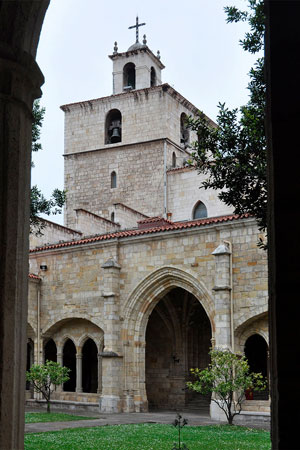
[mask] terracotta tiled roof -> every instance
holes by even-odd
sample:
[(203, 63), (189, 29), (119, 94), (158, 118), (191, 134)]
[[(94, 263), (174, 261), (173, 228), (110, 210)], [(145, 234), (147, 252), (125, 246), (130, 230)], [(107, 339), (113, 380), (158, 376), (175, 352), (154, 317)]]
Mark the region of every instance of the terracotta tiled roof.
[(30, 250), (30, 254), (41, 251), (77, 246), (94, 243), (101, 241), (106, 241), (111, 239), (122, 238), (137, 236), (148, 234), (188, 229), (200, 227), (207, 225), (223, 223), (229, 222), (250, 217), (250, 214), (236, 215), (232, 215), (222, 216), (183, 222), (177, 222), (165, 224), (161, 226), (154, 227), (143, 229), (135, 229), (113, 232), (83, 239), (75, 240), (68, 242), (64, 242), (52, 245), (48, 245)]
[(165, 225), (174, 224), (171, 221), (159, 216), (155, 216), (157, 217), (152, 217), (141, 220), (138, 221), (138, 229), (142, 229), (149, 228), (167, 226)]
[(40, 277), (34, 274), (30, 273), (28, 274), (28, 278), (38, 280), (40, 280)]
[(184, 166), (186, 167), (181, 167), (171, 168), (167, 170), (167, 173), (171, 173), (181, 171), (187, 171), (196, 170), (196, 168), (192, 166)]

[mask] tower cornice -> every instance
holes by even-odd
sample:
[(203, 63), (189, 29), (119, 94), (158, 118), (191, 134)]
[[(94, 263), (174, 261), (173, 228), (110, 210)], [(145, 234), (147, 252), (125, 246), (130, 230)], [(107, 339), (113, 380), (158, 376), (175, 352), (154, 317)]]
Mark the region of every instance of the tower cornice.
[(153, 61), (157, 64), (160, 69), (164, 69), (165, 67), (160, 60), (150, 49), (147, 45), (145, 45), (137, 49), (131, 50), (125, 51), (127, 52), (116, 53), (109, 55), (109, 58), (113, 60), (113, 61), (121, 57), (127, 57), (131, 56), (136, 55), (139, 53), (143, 53), (144, 52), (148, 54)]

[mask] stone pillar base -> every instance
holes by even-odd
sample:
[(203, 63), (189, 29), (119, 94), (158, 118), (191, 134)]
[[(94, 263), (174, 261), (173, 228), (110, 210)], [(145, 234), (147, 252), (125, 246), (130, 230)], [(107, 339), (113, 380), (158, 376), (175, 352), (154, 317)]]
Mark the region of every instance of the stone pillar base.
[(210, 417), (215, 420), (219, 421), (223, 421), (227, 422), (227, 419), (225, 414), (223, 410), (213, 401), (211, 401), (210, 408)]
[(101, 395), (99, 402), (99, 404), (100, 412), (105, 413), (118, 413), (122, 412), (121, 407), (121, 400), (119, 396), (111, 395)]
[(134, 403), (133, 394), (132, 392), (125, 391), (123, 398), (123, 412), (135, 412), (135, 407)]

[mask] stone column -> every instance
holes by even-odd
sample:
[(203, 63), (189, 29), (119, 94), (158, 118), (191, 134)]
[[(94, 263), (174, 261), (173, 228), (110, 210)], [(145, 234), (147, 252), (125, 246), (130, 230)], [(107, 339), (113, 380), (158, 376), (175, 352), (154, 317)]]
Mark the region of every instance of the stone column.
[(104, 348), (101, 354), (102, 360), (102, 392), (100, 400), (100, 411), (107, 413), (121, 412), (122, 367), (123, 363), (121, 354), (120, 331), (119, 302), (119, 273), (121, 268), (114, 259), (110, 259), (102, 265), (104, 273), (104, 290), (102, 295), (104, 299), (105, 332), (104, 339)]
[(24, 449), (24, 424), (26, 345), (26, 333), (28, 274), (29, 201), (31, 154), (32, 106), (34, 99), (41, 96), (40, 87), (45, 80), (35, 61), (35, 53), (43, 16), (47, 7), (47, 2), (20, 1), (1, 2), (0, 25), (1, 32), (0, 39), (0, 204), (0, 407), (0, 449)]
[(98, 360), (98, 382), (97, 393), (101, 394), (102, 390), (102, 354), (100, 353), (99, 352), (97, 356)]
[(82, 356), (81, 349), (78, 348), (77, 350), (76, 357), (76, 392), (81, 393), (82, 393)]
[(215, 336), (215, 347), (224, 349), (232, 347), (231, 336), (231, 307), (230, 302), (231, 296), (230, 273), (230, 258), (231, 252), (229, 248), (226, 244), (220, 244), (212, 253), (215, 257), (215, 285), (213, 289), (214, 293), (215, 307), (215, 329), (216, 327)]
[[(230, 264), (231, 252), (228, 245), (223, 243), (216, 248), (212, 254), (215, 256), (215, 285), (213, 289), (214, 293), (215, 309), (215, 339), (211, 341), (213, 347), (221, 349), (232, 349), (231, 330), (231, 293)], [(226, 419), (224, 412), (218, 407), (214, 401), (211, 401), (210, 408), (210, 414), (211, 418), (222, 421)]]
[[(57, 363), (59, 363), (62, 367), (63, 365), (63, 358), (62, 349), (61, 347), (57, 347)], [(58, 386), (56, 386), (56, 392), (60, 393), (61, 392), (63, 391), (63, 384), (62, 384)]]

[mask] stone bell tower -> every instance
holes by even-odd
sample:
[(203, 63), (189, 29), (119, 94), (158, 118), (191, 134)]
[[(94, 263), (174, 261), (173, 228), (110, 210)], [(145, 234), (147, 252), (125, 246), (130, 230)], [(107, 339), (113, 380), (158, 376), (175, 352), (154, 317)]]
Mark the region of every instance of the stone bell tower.
[[(179, 197), (172, 187), (172, 179), (168, 185), (167, 172), (169, 168), (183, 165), (190, 154), (188, 144), (196, 138), (193, 130), (185, 130), (188, 136), (182, 134), (186, 117), (198, 114), (198, 109), (167, 83), (162, 84), (161, 73), (164, 67), (160, 59), (160, 53), (154, 54), (147, 45), (146, 36), (139, 43), (139, 27), (143, 25), (136, 19), (136, 25), (128, 28), (136, 28), (136, 41), (124, 52), (119, 52), (116, 41), (113, 53), (109, 56), (113, 64), (113, 94), (109, 96), (68, 104), (61, 107), (65, 114), (65, 188), (68, 193), (65, 211), (65, 226), (82, 232), (86, 235), (104, 233), (126, 228), (137, 227), (137, 222), (146, 218), (158, 216), (167, 218), (168, 213), (182, 212), (180, 218), (186, 219), (182, 206), (178, 202)], [(170, 199), (175, 198), (175, 203), (168, 203), (168, 188)]]
[(136, 19), (136, 25), (129, 27), (129, 29), (136, 28), (136, 42), (128, 48), (126, 52), (118, 53), (117, 41), (115, 44), (113, 54), (109, 56), (113, 62), (113, 94), (119, 94), (124, 92), (157, 86), (161, 84), (161, 70), (165, 67), (160, 60), (160, 54), (158, 50), (156, 57), (147, 45), (146, 35), (143, 36), (143, 43), (139, 43), (139, 27), (145, 25), (145, 23), (138, 23), (138, 16)]

